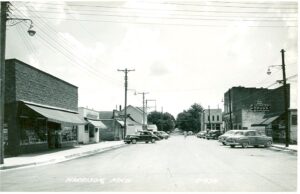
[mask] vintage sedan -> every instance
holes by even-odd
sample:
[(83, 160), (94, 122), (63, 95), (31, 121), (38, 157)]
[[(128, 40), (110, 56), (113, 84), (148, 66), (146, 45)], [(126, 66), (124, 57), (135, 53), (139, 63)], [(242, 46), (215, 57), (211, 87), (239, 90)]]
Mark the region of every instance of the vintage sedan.
[(217, 138), (221, 135), (220, 130), (211, 130), (209, 131), (208, 131), (205, 137), (207, 140), (212, 139), (219, 139)]
[(152, 133), (153, 132), (147, 131), (139, 131), (134, 134), (132, 135), (127, 135), (124, 140), (125, 143), (130, 144), (128, 143), (136, 144), (138, 142), (142, 142), (149, 143), (147, 142), (155, 143), (156, 140), (160, 140), (161, 139)]
[(226, 139), (226, 145), (230, 145), (232, 148), (236, 146), (242, 146), (243, 148), (247, 148), (248, 146), (252, 146), (257, 147), (261, 145), (265, 146), (266, 147), (270, 147), (272, 144), (272, 138), (262, 134), (259, 132), (255, 130), (242, 130), (235, 133), (235, 134), (231, 136)]
[(228, 131), (222, 135), (218, 137), (218, 141), (220, 142), (224, 145), (226, 145), (226, 139), (231, 136), (235, 134), (237, 132), (241, 130), (231, 130), (229, 131)]
[(207, 133), (207, 131), (200, 131), (199, 134), (198, 132), (196, 136), (199, 138), (205, 138)]

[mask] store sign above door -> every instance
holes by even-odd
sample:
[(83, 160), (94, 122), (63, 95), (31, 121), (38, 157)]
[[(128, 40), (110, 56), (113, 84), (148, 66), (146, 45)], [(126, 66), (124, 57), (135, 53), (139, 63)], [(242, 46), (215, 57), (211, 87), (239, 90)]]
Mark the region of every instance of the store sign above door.
[(255, 111), (253, 112), (257, 112), (270, 111), (271, 106), (267, 104), (251, 104), (250, 106), (250, 110)]

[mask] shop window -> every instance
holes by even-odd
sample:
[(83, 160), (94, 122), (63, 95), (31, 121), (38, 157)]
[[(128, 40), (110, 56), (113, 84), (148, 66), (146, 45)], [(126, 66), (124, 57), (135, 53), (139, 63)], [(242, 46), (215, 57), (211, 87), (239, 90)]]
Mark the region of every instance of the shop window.
[(20, 144), (23, 145), (31, 144), (46, 143), (47, 141), (46, 119), (27, 118), (20, 118), (20, 122), (21, 128), (20, 133)]
[(74, 141), (78, 139), (77, 138), (76, 128), (75, 128), (72, 126), (62, 126), (62, 129), (60, 133), (62, 142), (70, 141)]
[(292, 125), (297, 125), (297, 115), (292, 115)]

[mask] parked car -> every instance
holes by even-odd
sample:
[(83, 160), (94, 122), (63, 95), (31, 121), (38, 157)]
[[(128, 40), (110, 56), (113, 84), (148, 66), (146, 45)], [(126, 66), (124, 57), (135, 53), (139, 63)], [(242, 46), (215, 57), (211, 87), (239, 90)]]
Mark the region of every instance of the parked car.
[(139, 131), (132, 135), (127, 135), (124, 140), (124, 142), (130, 144), (128, 143), (136, 144), (138, 142), (142, 142), (149, 143), (147, 142), (156, 143), (154, 142), (161, 139), (152, 133), (153, 132), (147, 131)]
[(205, 137), (207, 133), (207, 131), (200, 131), (199, 134), (198, 132), (196, 136), (199, 138), (205, 138)]
[(218, 130), (212, 130), (208, 131), (206, 135), (206, 139), (209, 139), (207, 140), (212, 139), (218, 139), (218, 138), (221, 134), (222, 133)]
[(164, 131), (158, 131), (160, 134), (164, 139), (167, 139), (171, 136), (169, 134)]
[(262, 145), (266, 147), (270, 147), (272, 144), (272, 138), (265, 135), (255, 130), (242, 130), (237, 132), (232, 136), (231, 136), (226, 139), (226, 145), (230, 145), (232, 148), (238, 145), (242, 146), (243, 148), (247, 148), (248, 146), (252, 146), (257, 147), (260, 145)]
[(220, 142), (224, 145), (226, 145), (226, 139), (231, 136), (235, 134), (237, 132), (241, 130), (231, 130), (229, 131), (228, 131), (222, 135), (218, 137), (218, 141)]
[(158, 138), (159, 136), (159, 140), (160, 140), (164, 139), (163, 135), (158, 131), (153, 131), (153, 134), (157, 136)]
[(192, 131), (188, 131), (188, 135), (193, 135), (193, 132)]

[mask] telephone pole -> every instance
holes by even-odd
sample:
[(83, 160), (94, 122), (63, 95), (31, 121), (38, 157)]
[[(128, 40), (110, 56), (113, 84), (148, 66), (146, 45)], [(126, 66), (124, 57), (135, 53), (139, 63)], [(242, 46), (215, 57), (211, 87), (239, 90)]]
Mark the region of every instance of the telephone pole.
[(5, 48), (6, 42), (5, 44), (6, 36), (6, 22), (7, 18), (6, 13), (7, 15), (8, 2), (1, 2), (1, 7), (0, 28), (0, 74), (1, 78), (0, 79), (0, 112), (0, 164), (4, 164), (4, 130), (4, 107), (5, 101), (4, 103), (5, 98), (4, 94), (5, 90)]
[(134, 69), (130, 70), (129, 71), (126, 67), (124, 70), (119, 70), (118, 68), (118, 71), (121, 71), (125, 73), (125, 101), (124, 116), (124, 138), (125, 138), (127, 130), (127, 121), (126, 123), (127, 117), (127, 96), (128, 80), (128, 72), (132, 71), (136, 71)]
[(145, 95), (150, 93), (148, 92), (142, 92), (137, 94), (142, 94), (143, 96), (143, 130), (145, 130)]
[(285, 141), (286, 147), (289, 147), (290, 134), (288, 121), (289, 119), (289, 112), (288, 114), (289, 102), (288, 95), (286, 81), (285, 62), (284, 55), (285, 50), (283, 48), (281, 51), (282, 60), (282, 64), (283, 80), (284, 97), (285, 109), (285, 130), (286, 136), (285, 134), (286, 139), (286, 143)]

